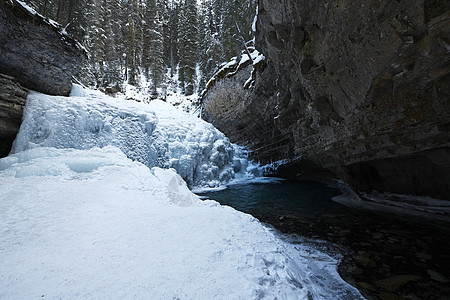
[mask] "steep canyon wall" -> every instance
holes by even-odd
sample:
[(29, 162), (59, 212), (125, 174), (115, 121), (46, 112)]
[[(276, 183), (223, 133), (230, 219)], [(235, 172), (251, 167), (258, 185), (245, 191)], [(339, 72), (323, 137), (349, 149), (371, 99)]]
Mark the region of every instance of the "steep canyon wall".
[(450, 200), (450, 14), (448, 1), (388, 0), (342, 1), (260, 0), (257, 25), (256, 48), (266, 56), (265, 65), (257, 70), (254, 88), (229, 98), (229, 104), (217, 109), (217, 99), (222, 98), (227, 87), (241, 87), (244, 76), (226, 79), (209, 90), (203, 100), (204, 117), (229, 136), (235, 142), (248, 146), (263, 163), (287, 158), (288, 163), (279, 168), (279, 174), (289, 176), (335, 177), (343, 179), (357, 190), (364, 191), (374, 190), (410, 194), (425, 195)]

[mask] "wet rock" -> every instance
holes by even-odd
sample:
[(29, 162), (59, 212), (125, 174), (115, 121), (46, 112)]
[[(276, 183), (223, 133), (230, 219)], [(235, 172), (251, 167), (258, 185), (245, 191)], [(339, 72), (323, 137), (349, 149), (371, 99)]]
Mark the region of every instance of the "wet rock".
[(420, 276), (414, 275), (398, 275), (396, 276), (395, 276), (376, 281), (375, 284), (380, 287), (387, 291), (392, 292), (396, 291), (397, 290), (409, 282), (414, 281), (420, 280), (421, 278)]
[(16, 0), (0, 1), (0, 157), (7, 156), (21, 124), (23, 109), (29, 88), (30, 89), (53, 95), (69, 95), (72, 85), (72, 75), (77, 73), (78, 67), (85, 58), (85, 53), (78, 43), (64, 33), (62, 27), (25, 8), (21, 3)]
[(428, 249), (429, 247), (429, 245), (425, 242), (421, 240), (417, 239), (416, 242), (418, 246), (419, 247), (423, 249)]
[(352, 274), (356, 275), (360, 275), (364, 273), (364, 272), (361, 268), (357, 267), (355, 267), (350, 270)]
[(450, 282), (448, 278), (445, 277), (445, 276), (438, 272), (434, 270), (427, 270), (427, 272), (431, 279), (440, 282), (445, 283)]
[(428, 254), (422, 253), (416, 253), (416, 257), (420, 259), (427, 260), (429, 260), (433, 258), (433, 256)]
[(403, 298), (410, 300), (422, 300), (421, 298), (413, 294), (409, 294), (407, 295)]
[(359, 251), (357, 255), (352, 258), (357, 264), (365, 268), (372, 268), (376, 267), (376, 262), (370, 257), (368, 253), (363, 251)]
[(383, 300), (404, 300), (405, 298), (399, 296), (394, 294), (385, 292), (381, 292), (380, 295), (380, 299)]
[(357, 285), (359, 287), (366, 290), (372, 291), (376, 291), (376, 288), (372, 285), (368, 283), (364, 282), (358, 282)]

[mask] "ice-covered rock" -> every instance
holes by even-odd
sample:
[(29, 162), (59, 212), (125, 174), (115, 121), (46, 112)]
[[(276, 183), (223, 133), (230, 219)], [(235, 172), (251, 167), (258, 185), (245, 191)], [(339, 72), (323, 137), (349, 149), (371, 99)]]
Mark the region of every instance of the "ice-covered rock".
[[(34, 92), (29, 95), (22, 126), (13, 147), (13, 153), (36, 147), (46, 147), (86, 149), (111, 145), (119, 148), (130, 158), (151, 167), (174, 168), (181, 177), (191, 186), (201, 186), (214, 187), (225, 184), (237, 178), (245, 177), (248, 169), (254, 170), (238, 147), (232, 144), (224, 135), (210, 124), (198, 118), (178, 110), (166, 103), (158, 100), (145, 104), (109, 97), (97, 91), (86, 90), (75, 84), (70, 97), (50, 96)], [(254, 176), (254, 172), (248, 172), (249, 176)]]

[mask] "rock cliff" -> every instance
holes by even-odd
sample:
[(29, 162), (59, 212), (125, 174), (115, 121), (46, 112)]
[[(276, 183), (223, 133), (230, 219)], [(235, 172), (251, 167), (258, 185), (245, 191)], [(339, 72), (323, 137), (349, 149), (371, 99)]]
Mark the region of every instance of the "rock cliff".
[(64, 33), (63, 28), (58, 24), (42, 16), (15, 0), (2, 0), (0, 4), (0, 73), (15, 77), (25, 87), (51, 95), (68, 95), (71, 89), (72, 75), (77, 73), (77, 69), (85, 57), (84, 51), (77, 42)]
[(22, 120), (23, 108), (25, 104), (28, 93), (28, 90), (24, 88), (11, 77), (1, 74), (0, 75), (0, 157), (4, 157), (10, 152), (11, 146), (19, 130)]
[[(377, 0), (353, 1), (260, 0), (257, 25), (256, 48), (266, 56), (265, 66), (257, 70), (254, 88), (250, 91), (243, 91), (242, 86), (244, 76), (226, 79), (209, 90), (203, 99), (204, 117), (229, 136), (235, 142), (248, 146), (261, 161), (268, 162), (284, 159), (287, 163), (279, 168), (279, 174), (287, 176), (308, 176), (341, 178), (359, 191), (377, 191), (430, 196), (450, 200), (450, 2), (441, 0), (431, 1), (405, 0)], [(242, 90), (224, 101), (224, 90), (236, 87)], [(232, 104), (217, 106), (220, 101)]]

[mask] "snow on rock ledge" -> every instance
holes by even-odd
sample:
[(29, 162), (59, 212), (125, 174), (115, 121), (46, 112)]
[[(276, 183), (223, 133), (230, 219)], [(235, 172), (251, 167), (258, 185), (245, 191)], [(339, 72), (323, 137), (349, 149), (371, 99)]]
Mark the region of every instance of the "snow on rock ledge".
[(36, 147), (46, 147), (87, 149), (112, 145), (121, 149), (127, 157), (151, 167), (174, 168), (189, 185), (194, 186), (214, 187), (219, 186), (239, 177), (246, 176), (247, 171), (256, 171), (255, 167), (250, 164), (238, 148), (230, 143), (226, 137), (209, 123), (180, 111), (165, 102), (154, 100), (149, 105), (109, 97), (97, 91), (84, 90), (78, 86), (74, 86), (71, 97), (50, 96), (34, 92), (29, 95), (24, 113), (24, 120), (13, 147), (13, 153)]

